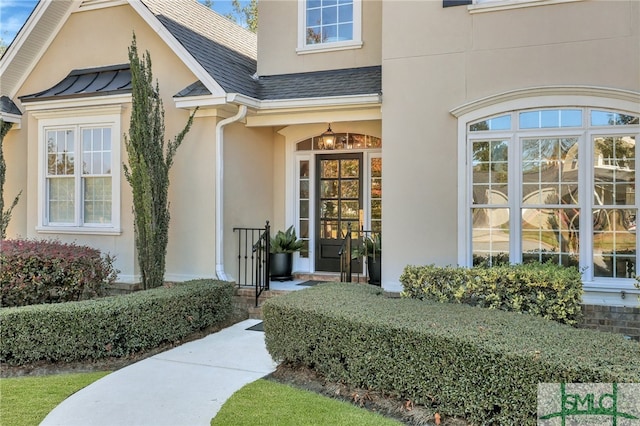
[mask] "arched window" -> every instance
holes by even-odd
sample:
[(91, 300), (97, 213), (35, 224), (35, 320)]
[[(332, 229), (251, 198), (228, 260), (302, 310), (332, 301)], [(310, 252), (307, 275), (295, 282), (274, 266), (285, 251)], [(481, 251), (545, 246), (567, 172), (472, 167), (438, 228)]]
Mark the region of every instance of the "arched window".
[(511, 262), (552, 262), (564, 265), (574, 265), (584, 269), (586, 280), (609, 278), (634, 278), (636, 273), (638, 238), (636, 232), (638, 205), (635, 192), (637, 168), (636, 142), (640, 136), (639, 116), (626, 112), (584, 107), (563, 107), (517, 110), (478, 119), (466, 124), (465, 160), (467, 164), (463, 220), (468, 243), (466, 255), (467, 264)]

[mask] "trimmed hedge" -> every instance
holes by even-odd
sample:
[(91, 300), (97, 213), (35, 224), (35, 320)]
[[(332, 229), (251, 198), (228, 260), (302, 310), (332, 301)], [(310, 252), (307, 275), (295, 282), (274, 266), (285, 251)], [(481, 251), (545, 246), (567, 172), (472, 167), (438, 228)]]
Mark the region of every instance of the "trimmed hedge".
[(459, 267), (415, 266), (406, 266), (400, 278), (403, 288), (401, 296), (405, 297), (442, 302), (463, 303), (487, 308), (529, 313), (566, 324), (574, 325), (579, 324), (582, 316), (581, 301), (583, 290), (581, 275), (577, 268), (548, 263), (530, 263), (524, 264), (468, 268)]
[(231, 283), (209, 280), (195, 280), (168, 287), (162, 287), (121, 296), (116, 296), (87, 301), (37, 305), (0, 309), (0, 362), (12, 365), (21, 365), (38, 361), (63, 362), (111, 357), (123, 357), (140, 351), (154, 348), (164, 343), (177, 341), (192, 333), (223, 322), (232, 315), (234, 287)]
[(99, 250), (85, 246), (45, 240), (5, 240), (0, 242), (0, 306), (4, 307), (29, 305), (45, 303), (58, 303), (104, 296), (106, 286), (116, 280), (118, 271), (113, 267), (114, 257), (107, 255), (103, 256)]
[(310, 367), (330, 380), (379, 391), (432, 407), (440, 414), (463, 417), (474, 424), (535, 425), (537, 384), (563, 382), (640, 382), (640, 345), (619, 335), (575, 328), (530, 315), (484, 309), (460, 304), (433, 303), (409, 299), (388, 299), (378, 287), (354, 284), (321, 284), (315, 287), (267, 300), (263, 306), (264, 324), (267, 349), (275, 360)]

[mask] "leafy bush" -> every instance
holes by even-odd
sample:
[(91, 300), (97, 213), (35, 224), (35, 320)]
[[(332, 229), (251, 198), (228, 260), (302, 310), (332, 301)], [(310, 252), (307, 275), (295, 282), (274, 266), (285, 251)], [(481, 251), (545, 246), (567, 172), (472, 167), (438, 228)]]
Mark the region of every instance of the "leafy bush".
[(52, 241), (20, 240), (5, 240), (0, 243), (0, 289), (1, 299), (0, 306), (6, 307), (45, 303), (55, 303), (80, 300), (104, 295), (106, 285), (116, 281), (118, 271), (113, 266), (114, 257), (107, 255), (101, 255), (100, 251), (89, 247)]
[(459, 304), (437, 303), (399, 298), (387, 298), (379, 287), (356, 284), (321, 284), (312, 288), (267, 300), (263, 307), (266, 347), (275, 360), (312, 368), (329, 380), (378, 391), (428, 406), (443, 415), (464, 417), (473, 424), (535, 425), (537, 383), (578, 382), (640, 382), (640, 345), (617, 334), (578, 329), (531, 315), (485, 309)]
[(534, 314), (545, 318), (572, 325), (579, 324), (582, 313), (580, 304), (583, 290), (580, 272), (577, 268), (551, 264), (528, 263), (517, 265), (501, 265), (490, 267), (478, 267), (474, 268), (423, 266), (406, 266), (400, 278), (403, 288), (402, 297), (432, 300), (440, 302), (449, 302), (464, 303), (482, 307)]
[(163, 343), (177, 341), (192, 333), (226, 321), (232, 313), (234, 286), (230, 283), (207, 280), (196, 280), (169, 287), (162, 287), (125, 295), (85, 301), (6, 308), (0, 308), (0, 362), (12, 365), (21, 365), (38, 361), (64, 362), (109, 357), (122, 357), (140, 351), (154, 348)]

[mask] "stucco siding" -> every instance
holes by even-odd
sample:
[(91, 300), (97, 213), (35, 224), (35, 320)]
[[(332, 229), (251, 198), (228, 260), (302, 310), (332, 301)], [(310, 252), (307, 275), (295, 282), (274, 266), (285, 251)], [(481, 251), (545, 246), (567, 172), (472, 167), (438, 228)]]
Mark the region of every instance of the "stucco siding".
[(298, 9), (300, 2), (293, 0), (260, 0), (259, 5), (260, 24), (258, 31), (258, 72), (259, 76), (319, 71), (323, 70), (362, 67), (380, 65), (381, 61), (381, 48), (382, 2), (377, 0), (366, 0), (362, 2), (362, 47), (353, 49), (299, 54), (296, 50), (298, 46)]
[(456, 265), (458, 258), (457, 236), (459, 231), (457, 222), (459, 171), (463, 164), (458, 164), (458, 121), (448, 111), (469, 102), (509, 91), (533, 87), (566, 85), (613, 88), (640, 92), (639, 29), (640, 4), (634, 1), (583, 1), (471, 14), (466, 6), (443, 8), (441, 2), (388, 1), (383, 3), (383, 88), (384, 224), (384, 256), (383, 283), (391, 292), (399, 289), (399, 275), (406, 264), (425, 264)]

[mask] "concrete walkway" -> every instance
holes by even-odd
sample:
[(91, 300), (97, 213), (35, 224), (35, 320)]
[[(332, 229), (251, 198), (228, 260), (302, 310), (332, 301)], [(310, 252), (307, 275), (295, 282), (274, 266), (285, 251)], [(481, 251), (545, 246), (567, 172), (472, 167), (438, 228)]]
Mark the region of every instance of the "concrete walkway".
[(152, 426), (208, 426), (223, 404), (233, 393), (247, 384), (267, 375), (275, 370), (276, 364), (266, 350), (263, 331), (246, 330), (261, 321), (249, 319), (199, 340), (190, 342), (113, 372), (76, 393), (64, 401), (49, 414), (40, 425), (47, 426)]

